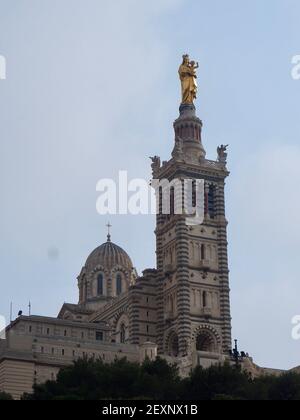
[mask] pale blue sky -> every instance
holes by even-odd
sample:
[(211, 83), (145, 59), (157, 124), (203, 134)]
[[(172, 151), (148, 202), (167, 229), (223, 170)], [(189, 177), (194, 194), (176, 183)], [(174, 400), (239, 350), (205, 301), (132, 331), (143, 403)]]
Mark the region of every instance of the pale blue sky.
[[(203, 139), (209, 158), (215, 158), (218, 144), (230, 144), (229, 165), (231, 176), (227, 184), (227, 214), (229, 221), (229, 250), (232, 294), (233, 336), (239, 338), (241, 347), (250, 353), (258, 364), (281, 368), (300, 366), (300, 342), (291, 340), (291, 317), (300, 313), (300, 270), (299, 266), (300, 230), (300, 200), (298, 195), (300, 174), (299, 117), (300, 83), (291, 78), (291, 58), (300, 52), (300, 0), (155, 0), (151, 2), (143, 0), (0, 0), (0, 54), (7, 58), (7, 81), (0, 81), (0, 186), (1, 190), (0, 245), (1, 278), (0, 313), (9, 316), (9, 301), (14, 300), (15, 313), (22, 308), (26, 314), (28, 301), (32, 301), (33, 313), (55, 316), (64, 301), (77, 302), (77, 276), (89, 253), (105, 240), (107, 219), (96, 214), (96, 182), (103, 177), (116, 177), (119, 170), (128, 169), (131, 177), (150, 178), (150, 155), (158, 154), (168, 160), (173, 144), (172, 123), (178, 114), (179, 92), (177, 69), (183, 53), (187, 52), (200, 62), (198, 112), (204, 124)], [(110, 218), (113, 225), (113, 240), (125, 248), (139, 270), (155, 265), (154, 217), (115, 216)]]

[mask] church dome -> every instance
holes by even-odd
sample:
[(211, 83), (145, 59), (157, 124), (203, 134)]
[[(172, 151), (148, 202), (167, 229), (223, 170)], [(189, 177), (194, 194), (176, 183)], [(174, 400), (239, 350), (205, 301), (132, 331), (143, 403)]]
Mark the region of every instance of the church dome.
[(89, 256), (78, 278), (79, 296), (79, 303), (84, 305), (87, 309), (95, 311), (98, 310), (111, 300), (126, 293), (129, 290), (130, 286), (134, 284), (137, 277), (137, 273), (133, 266), (132, 260), (126, 252), (119, 246), (113, 243), (108, 233), (107, 242), (96, 248)]
[(122, 248), (110, 241), (110, 236), (108, 236), (107, 242), (98, 247), (91, 253), (86, 262), (85, 266), (88, 271), (94, 270), (96, 267), (101, 266), (108, 270), (110, 270), (115, 267), (120, 266), (127, 270), (131, 272), (133, 268), (133, 264), (129, 256)]

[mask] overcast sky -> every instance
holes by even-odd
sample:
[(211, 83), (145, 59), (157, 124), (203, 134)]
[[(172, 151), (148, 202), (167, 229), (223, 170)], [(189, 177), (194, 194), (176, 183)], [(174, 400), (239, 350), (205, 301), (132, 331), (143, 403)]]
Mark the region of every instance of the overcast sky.
[[(229, 246), (233, 335), (258, 364), (276, 368), (289, 368), (300, 364), (300, 343), (291, 339), (291, 318), (300, 312), (300, 208), (299, 189), (300, 171), (299, 118), (300, 82), (291, 78), (292, 57), (300, 53), (300, 4), (299, 0), (140, 0), (0, 0), (0, 52), (7, 60), (7, 80), (0, 80), (0, 186), (1, 190), (0, 245), (1, 278), (0, 295), (0, 313), (9, 318), (9, 302), (14, 301), (14, 316), (20, 308), (26, 313), (29, 299), (34, 314), (56, 316), (63, 302), (76, 302), (78, 298), (76, 278), (91, 251), (105, 241), (107, 217), (100, 217), (96, 212), (96, 182), (102, 178), (117, 178), (118, 170), (128, 170), (130, 177), (150, 179), (151, 174), (149, 157), (158, 154), (165, 160), (169, 159), (174, 140), (172, 124), (178, 113), (180, 90), (177, 71), (183, 52), (200, 62), (197, 111), (204, 124), (203, 139), (208, 158), (215, 159), (217, 145), (230, 143), (229, 160), (230, 178), (227, 183), (227, 216), (229, 220)], [(151, 216), (116, 216), (109, 218), (113, 225), (112, 238), (128, 252), (140, 273), (145, 268), (155, 266), (155, 219)]]

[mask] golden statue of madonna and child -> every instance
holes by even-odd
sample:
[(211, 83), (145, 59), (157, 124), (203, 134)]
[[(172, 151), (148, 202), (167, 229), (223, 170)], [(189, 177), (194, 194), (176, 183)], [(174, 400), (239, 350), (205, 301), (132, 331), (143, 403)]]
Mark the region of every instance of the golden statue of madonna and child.
[(189, 55), (183, 55), (183, 61), (179, 69), (179, 76), (181, 81), (182, 93), (182, 104), (193, 104), (195, 99), (197, 98), (197, 92), (198, 88), (197, 81), (197, 75), (196, 71), (199, 67), (199, 64), (194, 61), (190, 61)]

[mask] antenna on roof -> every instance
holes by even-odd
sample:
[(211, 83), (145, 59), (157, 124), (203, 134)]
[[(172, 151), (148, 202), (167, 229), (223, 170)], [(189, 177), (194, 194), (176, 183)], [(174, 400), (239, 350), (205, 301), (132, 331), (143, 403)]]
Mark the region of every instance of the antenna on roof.
[(31, 315), (31, 303), (29, 300), (28, 309), (28, 313), (30, 317)]
[(11, 302), (10, 305), (10, 324), (12, 322), (13, 310), (13, 302)]

